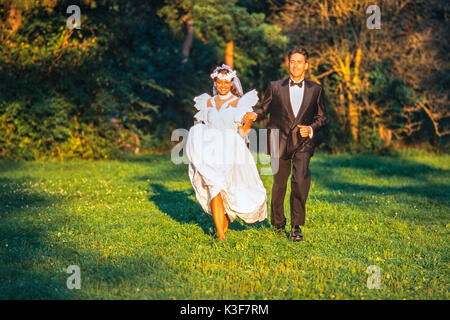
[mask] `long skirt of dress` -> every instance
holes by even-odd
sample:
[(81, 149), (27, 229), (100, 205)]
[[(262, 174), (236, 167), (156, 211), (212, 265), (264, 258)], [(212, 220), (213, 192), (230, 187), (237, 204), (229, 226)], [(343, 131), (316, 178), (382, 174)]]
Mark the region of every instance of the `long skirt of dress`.
[(247, 223), (262, 221), (267, 218), (267, 193), (259, 176), (255, 161), (243, 138), (235, 130), (220, 130), (209, 127), (202, 123), (198, 123), (190, 128), (186, 144), (186, 154), (190, 162), (188, 172), (196, 197), (204, 211), (212, 215), (211, 201), (219, 192), (222, 196), (225, 212), (232, 222), (237, 216)]

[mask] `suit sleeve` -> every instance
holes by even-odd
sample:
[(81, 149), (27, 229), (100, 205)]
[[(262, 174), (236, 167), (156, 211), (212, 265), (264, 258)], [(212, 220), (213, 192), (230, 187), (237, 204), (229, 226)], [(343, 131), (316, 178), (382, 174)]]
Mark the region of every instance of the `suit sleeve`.
[(261, 107), (255, 110), (254, 113), (257, 114), (257, 120), (259, 120), (264, 119), (267, 115), (269, 111), (272, 99), (272, 83), (270, 83), (267, 87), (265, 92), (264, 99), (262, 102)]
[(327, 119), (325, 106), (324, 101), (324, 91), (323, 87), (320, 87), (320, 91), (316, 102), (317, 104), (317, 113), (314, 117), (314, 121), (311, 125), (311, 127), (314, 133), (318, 132), (322, 128), (326, 126)]

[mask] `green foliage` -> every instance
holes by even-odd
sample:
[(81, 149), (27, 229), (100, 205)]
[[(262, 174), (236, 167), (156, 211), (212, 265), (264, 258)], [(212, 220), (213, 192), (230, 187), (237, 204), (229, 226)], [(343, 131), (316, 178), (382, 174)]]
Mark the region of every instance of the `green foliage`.
[[(199, 45), (197, 58), (181, 66), (177, 42), (151, 8), (141, 2), (115, 1), (98, 2), (94, 7), (82, 6), (82, 29), (68, 30), (65, 25), (67, 16), (59, 14), (66, 11), (69, 1), (59, 1), (51, 11), (45, 6), (36, 5), (23, 12), (23, 27), (14, 35), (3, 34), (5, 40), (0, 43), (1, 90), (0, 95), (0, 150), (3, 157), (31, 159), (56, 156), (60, 158), (85, 157), (101, 158), (114, 157), (124, 150), (117, 142), (120, 137), (139, 136), (143, 148), (156, 147), (167, 143), (167, 138), (172, 129), (181, 126), (188, 118), (192, 118), (192, 98), (199, 87), (199, 82), (191, 80), (203, 78), (207, 74), (197, 65), (207, 63), (214, 58), (208, 46)], [(120, 122), (120, 129), (115, 128), (109, 121), (114, 118)], [(176, 81), (185, 82), (187, 86), (181, 86)], [(117, 16), (118, 10), (125, 14)]]
[[(282, 34), (288, 36), (288, 46), (305, 46), (310, 54), (310, 71), (308, 76), (324, 85), (329, 102), (328, 106), (331, 116), (328, 126), (330, 131), (329, 146), (333, 152), (347, 151), (358, 152), (385, 152), (378, 140), (382, 140), (391, 149), (408, 145), (431, 145), (448, 151), (450, 133), (448, 108), (449, 46), (449, 32), (446, 19), (450, 6), (437, 0), (408, 2), (393, 0), (378, 4), (381, 10), (381, 29), (369, 29), (366, 23), (369, 16), (365, 10), (374, 3), (368, 0), (354, 1), (331, 0), (323, 1), (272, 1), (265, 7), (270, 9), (269, 22), (282, 27)], [(251, 1), (239, 1), (246, 4)]]
[[(69, 0), (19, 1), (8, 0), (0, 3), (0, 156), (11, 159), (64, 158), (110, 158), (139, 148), (168, 149), (171, 145), (170, 136), (173, 129), (192, 126), (194, 110), (192, 98), (204, 92), (211, 92), (210, 71), (223, 61), (226, 42), (234, 42), (234, 62), (245, 91), (256, 88), (261, 98), (269, 81), (285, 77), (284, 54), (289, 46), (305, 45), (311, 53), (311, 76), (325, 75), (319, 81), (324, 85), (329, 113), (328, 134), (320, 133), (319, 145), (333, 151), (387, 153), (380, 134), (380, 127), (392, 134), (392, 140), (415, 143), (420, 141), (433, 144), (443, 150), (449, 149), (445, 133), (438, 137), (436, 131), (445, 132), (448, 126), (446, 85), (448, 81), (448, 50), (447, 30), (442, 22), (449, 7), (433, 0), (429, 6), (424, 1), (403, 6), (406, 13), (396, 18), (400, 2), (394, 1), (383, 7), (383, 28), (377, 31), (365, 29), (363, 4), (329, 1), (325, 8), (316, 1), (288, 2), (232, 0), (171, 0), (154, 2), (117, 0), (85, 0), (77, 2), (81, 9), (81, 29), (68, 30), (66, 26), (66, 8), (74, 2)], [(363, 49), (359, 73), (362, 82), (355, 83), (339, 74), (338, 58), (344, 60), (350, 57), (351, 72), (355, 71), (354, 53), (357, 48)], [(362, 109), (358, 127), (361, 133), (356, 142), (352, 139), (346, 113), (348, 93), (352, 95), (353, 102)], [(194, 38), (187, 62), (181, 48), (186, 36), (186, 21), (189, 17), (194, 23)], [(428, 40), (428, 34), (419, 28), (421, 19), (428, 21), (439, 42)], [(9, 15), (11, 4), (16, 4), (21, 13), (20, 20), (13, 21)], [(13, 22), (20, 22), (17, 31), (8, 31)]]
[(270, 80), (280, 77), (280, 66), (283, 61), (282, 57), (286, 51), (287, 37), (281, 34), (281, 30), (278, 26), (267, 23), (265, 13), (257, 12), (249, 12), (245, 6), (240, 6), (236, 0), (226, 0), (214, 1), (210, 0), (194, 1), (175, 1), (165, 1), (165, 5), (159, 10), (159, 14), (170, 27), (173, 32), (181, 39), (184, 35), (183, 20), (188, 17), (193, 20), (196, 37), (209, 44), (215, 49), (218, 64), (222, 64), (227, 41), (233, 41), (235, 49), (234, 62), (245, 91), (254, 88), (262, 93)]

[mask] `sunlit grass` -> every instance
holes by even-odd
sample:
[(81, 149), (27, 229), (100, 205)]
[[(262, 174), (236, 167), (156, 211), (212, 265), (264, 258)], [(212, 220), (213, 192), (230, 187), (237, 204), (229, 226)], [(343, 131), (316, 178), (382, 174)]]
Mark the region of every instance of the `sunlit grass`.
[[(212, 218), (204, 214), (196, 199), (187, 174), (187, 165), (173, 165), (169, 155), (147, 154), (109, 161), (35, 162), (0, 162), (0, 299), (284, 299), (449, 299), (449, 268), (448, 255), (449, 225), (450, 157), (412, 152), (394, 158), (317, 154), (311, 160), (312, 184), (307, 206), (307, 218), (304, 230), (305, 242), (293, 243), (272, 231), (268, 221), (249, 226), (237, 220), (231, 224), (227, 242), (221, 243), (216, 240)], [(66, 286), (68, 265), (80, 265), (82, 282), (80, 290), (69, 290)], [(368, 289), (366, 268), (375, 264), (381, 268), (381, 290)], [(269, 213), (272, 176), (261, 176), (269, 197)], [(284, 212), (289, 219), (289, 183)]]

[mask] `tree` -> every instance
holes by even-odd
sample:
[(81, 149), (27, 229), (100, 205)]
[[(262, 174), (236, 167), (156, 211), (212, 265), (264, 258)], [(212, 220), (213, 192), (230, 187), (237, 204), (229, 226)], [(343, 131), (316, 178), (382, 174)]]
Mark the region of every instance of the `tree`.
[(278, 73), (281, 60), (280, 56), (285, 51), (286, 38), (280, 34), (280, 29), (265, 22), (265, 15), (261, 13), (249, 13), (246, 8), (238, 5), (236, 0), (229, 1), (223, 0), (217, 1), (213, 0), (187, 1), (175, 0), (177, 1), (166, 1), (164, 6), (160, 9), (158, 14), (163, 17), (174, 33), (185, 38), (183, 45), (183, 52), (189, 53), (191, 31), (188, 27), (193, 26), (195, 36), (205, 44), (212, 44), (226, 63), (232, 67), (236, 64), (248, 82), (253, 84), (257, 83), (261, 89), (263, 84), (258, 82), (258, 77), (262, 77), (263, 72), (269, 68), (267, 66), (261, 67), (262, 64), (269, 64), (273, 67), (274, 62)]
[[(448, 31), (445, 21), (449, 6), (439, 1), (419, 1), (399, 0), (383, 2), (380, 6), (381, 10), (381, 29), (368, 29), (366, 21), (369, 17), (365, 10), (373, 3), (370, 1), (336, 0), (312, 1), (287, 1), (273, 6), (269, 21), (279, 26), (289, 38), (289, 43), (293, 45), (302, 44), (308, 48), (311, 54), (311, 78), (324, 83), (336, 123), (329, 122), (336, 142), (333, 148), (341, 149), (348, 145), (361, 150), (368, 148), (377, 151), (396, 142), (404, 141), (415, 134), (418, 139), (433, 141), (433, 136), (440, 138), (450, 133), (448, 123), (449, 114), (448, 103), (448, 95), (445, 83), (448, 79)], [(431, 129), (426, 123), (432, 123)]]

